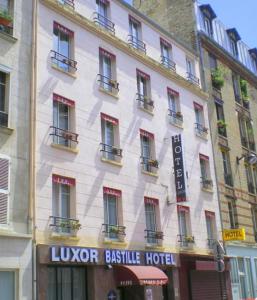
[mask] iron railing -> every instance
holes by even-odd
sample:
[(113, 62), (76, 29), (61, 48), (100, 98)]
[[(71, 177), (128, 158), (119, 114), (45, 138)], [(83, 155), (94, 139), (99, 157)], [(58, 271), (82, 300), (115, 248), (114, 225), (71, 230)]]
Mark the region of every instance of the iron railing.
[(193, 74), (189, 72), (187, 72), (187, 80), (194, 84), (198, 85), (198, 86), (200, 85), (200, 81), (198, 77), (197, 77)]
[(178, 237), (178, 241), (182, 247), (187, 247), (194, 244), (195, 242), (194, 236), (189, 235), (185, 235), (179, 234), (176, 236)]
[(196, 134), (202, 137), (206, 138), (208, 133), (208, 129), (206, 127), (199, 123), (195, 123), (195, 128)]
[(218, 89), (214, 87), (212, 87), (212, 93), (213, 97), (217, 99), (222, 100), (222, 95), (221, 90)]
[(243, 100), (243, 107), (248, 110), (250, 109), (250, 105), (249, 100)]
[(146, 229), (145, 232), (145, 238), (147, 242), (147, 243), (152, 244), (156, 244), (160, 243), (163, 239), (164, 236), (162, 231), (150, 230)]
[(211, 179), (203, 178), (201, 177), (202, 188), (210, 190), (213, 188), (213, 181)]
[(152, 112), (154, 108), (154, 101), (150, 99), (150, 98), (145, 95), (139, 94), (141, 93), (137, 93), (136, 95), (136, 99), (138, 102), (139, 107)]
[(167, 57), (166, 57), (162, 55), (161, 58), (161, 64), (167, 68), (174, 71), (175, 73), (176, 69), (176, 63)]
[(8, 127), (8, 113), (0, 111), (0, 126), (4, 127)]
[(70, 131), (59, 128), (54, 126), (50, 126), (51, 130), (52, 128), (52, 133), (50, 133), (50, 136), (53, 136), (53, 143), (55, 144), (59, 144), (67, 147), (74, 148), (75, 148), (78, 143), (78, 134), (74, 133)]
[(50, 216), (50, 223), (49, 225), (53, 232), (59, 233), (74, 234), (80, 229), (81, 229), (81, 225), (77, 219), (68, 218), (56, 216)]
[(93, 19), (94, 23), (104, 28), (113, 34), (115, 34), (115, 24), (107, 18), (99, 13), (98, 12), (94, 12), (93, 17)]
[(233, 187), (233, 178), (232, 174), (226, 173), (228, 174), (224, 173), (224, 178), (225, 184), (231, 187)]
[(132, 35), (128, 35), (128, 44), (134, 48), (139, 50), (145, 53), (146, 53), (146, 44), (142, 41), (140, 40), (136, 37)]
[(209, 249), (213, 249), (213, 245), (216, 240), (212, 238), (207, 238), (207, 242), (208, 246)]
[(75, 8), (74, 0), (58, 0), (60, 3), (74, 10)]
[(248, 141), (249, 145), (249, 148), (250, 150), (255, 152), (256, 150), (256, 148), (255, 141), (250, 140)]
[(61, 69), (65, 70), (63, 71), (74, 73), (77, 69), (77, 62), (74, 60), (63, 55), (59, 53), (54, 50), (51, 50), (51, 57), (52, 63)]
[(117, 94), (119, 90), (119, 83), (117, 81), (110, 78), (101, 74), (98, 74), (97, 76), (97, 80), (99, 84), (99, 86), (105, 90), (110, 92), (113, 93)]
[(174, 111), (170, 109), (167, 111), (169, 112), (170, 120), (171, 123), (174, 124), (181, 126), (182, 126), (183, 122), (183, 114), (182, 116), (181, 112)]
[(103, 225), (102, 223), (103, 229), (103, 233), (107, 238), (114, 239), (123, 240), (126, 234), (125, 232), (126, 228), (125, 226), (121, 226), (116, 224), (108, 224), (104, 223)]
[(100, 143), (101, 147), (102, 157), (103, 157), (109, 160), (117, 161), (121, 162), (120, 161), (122, 157), (122, 149), (120, 149), (111, 145), (106, 144), (104, 143)]
[(148, 157), (145, 157), (141, 156), (141, 162), (143, 170), (147, 172), (153, 173), (157, 173), (158, 167), (159, 167), (159, 163), (156, 159), (152, 159)]

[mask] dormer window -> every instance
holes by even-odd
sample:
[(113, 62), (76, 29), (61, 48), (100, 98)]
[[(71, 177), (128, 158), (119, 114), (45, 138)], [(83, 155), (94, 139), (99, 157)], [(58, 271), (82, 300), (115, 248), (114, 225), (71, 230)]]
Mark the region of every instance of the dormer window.
[(215, 13), (210, 5), (201, 5), (200, 8), (201, 12), (202, 10), (203, 21), (203, 25), (205, 33), (209, 35), (210, 36), (214, 35), (213, 34), (212, 21), (216, 18), (216, 14)]
[(229, 38), (230, 47), (232, 55), (237, 58), (238, 58), (238, 50), (237, 43), (241, 38), (236, 29), (234, 28), (230, 29), (227, 30), (227, 31)]
[(256, 74), (257, 72), (257, 48), (252, 48), (254, 49), (250, 49), (249, 52), (251, 56), (253, 68), (253, 70)]

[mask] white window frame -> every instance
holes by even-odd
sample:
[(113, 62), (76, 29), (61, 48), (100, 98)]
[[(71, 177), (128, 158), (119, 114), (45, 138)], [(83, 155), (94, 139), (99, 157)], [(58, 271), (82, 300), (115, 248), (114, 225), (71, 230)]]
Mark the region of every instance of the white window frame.
[(69, 188), (69, 205), (68, 212), (69, 216), (68, 217), (64, 216), (62, 216), (62, 193), (61, 189), (63, 184), (57, 183), (53, 183), (53, 201), (54, 199), (53, 208), (53, 213), (54, 217), (56, 217), (71, 218), (71, 210), (72, 212), (71, 205), (72, 205), (71, 200), (72, 190), (71, 192), (72, 187), (70, 185)]
[(5, 159), (9, 161), (9, 166), (8, 183), (8, 191), (1, 189), (0, 188), (0, 192), (7, 195), (7, 223), (5, 224), (0, 224), (1, 229), (2, 228), (5, 228), (10, 226), (10, 194), (10, 188), (11, 172), (11, 158), (8, 156), (1, 154), (0, 153), (0, 158)]
[(5, 111), (8, 115), (8, 126), (9, 128), (10, 118), (10, 99), (12, 99), (11, 90), (12, 92), (11, 83), (11, 73), (12, 69), (4, 65), (0, 64), (0, 72), (5, 73), (7, 76), (6, 94), (5, 101), (5, 107), (6, 111)]
[(14, 300), (18, 300), (19, 298), (19, 270), (17, 269), (4, 268), (0, 268), (0, 272), (13, 272), (14, 274)]

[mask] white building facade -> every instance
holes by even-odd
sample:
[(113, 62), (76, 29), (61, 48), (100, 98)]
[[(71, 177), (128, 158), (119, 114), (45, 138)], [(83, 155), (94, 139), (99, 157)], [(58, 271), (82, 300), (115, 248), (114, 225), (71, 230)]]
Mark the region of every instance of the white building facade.
[[(121, 1), (67, 1), (43, 0), (38, 3), (36, 129), (37, 133), (35, 171), (36, 176), (35, 205), (35, 216), (37, 252), (37, 299), (128, 299), (142, 297), (149, 299), (180, 299), (180, 285), (185, 284), (185, 274), (190, 271), (197, 273), (199, 280), (206, 270), (215, 286), (217, 277), (213, 260), (212, 244), (221, 238), (221, 228), (211, 141), (208, 130), (207, 95), (201, 90), (199, 76), (199, 63), (197, 57), (171, 36), (137, 11)], [(226, 271), (222, 276), (225, 290), (228, 283)], [(191, 261), (195, 267), (189, 267)], [(155, 274), (154, 279), (148, 274)]]

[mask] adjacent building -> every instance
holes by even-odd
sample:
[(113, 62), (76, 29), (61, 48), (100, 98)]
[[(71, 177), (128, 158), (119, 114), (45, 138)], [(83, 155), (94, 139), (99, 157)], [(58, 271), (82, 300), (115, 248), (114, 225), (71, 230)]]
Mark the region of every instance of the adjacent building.
[(32, 41), (32, 1), (28, 0), (24, 1), (2, 0), (0, 2), (0, 298), (6, 300), (25, 299), (27, 300), (32, 299), (32, 263), (31, 226), (29, 182), (30, 112), (31, 47)]
[[(227, 233), (241, 232), (240, 239), (246, 237), (243, 241), (226, 241), (227, 254), (231, 257), (231, 274), (233, 294), (233, 299), (251, 299), (257, 297), (257, 241), (256, 237), (257, 227), (257, 205), (256, 196), (257, 188), (256, 143), (257, 134), (256, 130), (257, 118), (257, 48), (251, 49), (243, 42), (236, 28), (226, 28), (218, 19), (212, 7), (206, 3), (201, 5), (194, 1), (189, 0), (181, 1), (142, 1), (140, 9), (155, 20), (167, 30), (179, 36), (198, 52), (201, 62), (201, 71), (204, 89), (209, 92), (210, 98), (208, 105), (208, 110), (214, 153), (223, 228)], [(139, 5), (139, 1), (135, 1), (135, 6)], [(225, 229), (237, 229), (231, 232)], [(228, 237), (224, 234), (225, 240), (233, 237)]]
[(231, 299), (229, 274), (227, 263), (222, 273), (215, 272), (216, 265), (213, 258), (213, 246), (221, 237), (221, 226), (207, 104), (208, 94), (203, 92), (200, 76), (199, 60), (195, 52), (141, 13), (122, 1), (94, 0), (85, 1), (75, 0), (40, 0), (37, 9), (37, 41), (36, 145), (35, 164), (36, 185), (35, 190), (35, 238), (37, 246), (37, 299), (188, 299), (190, 293), (197, 299), (203, 299), (205, 291), (211, 291), (217, 300), (221, 295)]

